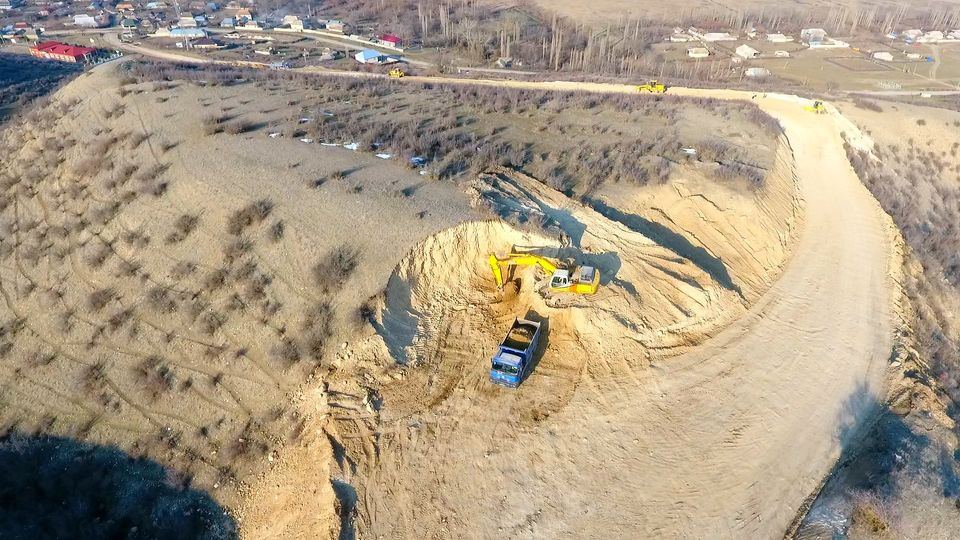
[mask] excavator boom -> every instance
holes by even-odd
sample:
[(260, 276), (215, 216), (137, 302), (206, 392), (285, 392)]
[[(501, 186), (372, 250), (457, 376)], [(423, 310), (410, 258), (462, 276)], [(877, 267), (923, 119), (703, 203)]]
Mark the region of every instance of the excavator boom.
[(499, 289), (504, 287), (503, 270), (502, 266), (528, 266), (539, 265), (548, 275), (552, 275), (558, 270), (558, 266), (550, 260), (544, 257), (530, 254), (518, 253), (511, 253), (507, 256), (501, 258), (491, 253), (488, 260)]

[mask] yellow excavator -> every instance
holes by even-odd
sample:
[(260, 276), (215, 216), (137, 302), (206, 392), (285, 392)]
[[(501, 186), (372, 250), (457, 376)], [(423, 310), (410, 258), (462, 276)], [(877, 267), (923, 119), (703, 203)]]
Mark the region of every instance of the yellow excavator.
[(823, 114), (827, 112), (827, 110), (823, 102), (817, 99), (812, 105), (805, 106), (804, 109), (808, 111), (812, 112), (816, 114)]
[(402, 78), (406, 76), (406, 72), (399, 68), (394, 68), (389, 71), (389, 78), (394, 79), (398, 79)]
[(666, 85), (658, 82), (658, 80), (651, 80), (647, 83), (643, 84), (636, 87), (638, 92), (642, 93), (646, 93), (661, 94), (665, 93), (667, 89)]
[(600, 282), (600, 273), (596, 268), (588, 266), (581, 266), (567, 265), (546, 257), (530, 254), (513, 252), (505, 257), (499, 257), (493, 253), (489, 257), (489, 264), (494, 275), (498, 288), (502, 289), (505, 285), (504, 274), (504, 269), (521, 266), (538, 266), (547, 274), (551, 276), (549, 286), (550, 292), (569, 292), (579, 294), (593, 294), (597, 292)]

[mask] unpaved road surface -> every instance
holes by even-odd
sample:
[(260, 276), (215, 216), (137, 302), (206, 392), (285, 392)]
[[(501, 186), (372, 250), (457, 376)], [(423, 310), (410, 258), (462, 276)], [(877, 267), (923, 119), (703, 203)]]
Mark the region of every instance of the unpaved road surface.
[[(491, 390), (484, 378), (485, 354), (468, 340), (486, 328), (463, 329), (467, 324), (451, 324), (441, 357), (466, 357), (470, 372), (461, 376), (453, 393), (407, 426), (398, 418), (389, 429), (397, 437), (364, 466), (370, 474), (355, 480), (361, 491), (361, 532), (384, 537), (489, 536), (607, 538), (612, 537), (781, 538), (804, 503), (817, 487), (883, 395), (887, 363), (893, 344), (894, 282), (889, 270), (896, 267), (892, 225), (851, 169), (842, 146), (841, 129), (851, 129), (839, 116), (807, 113), (796, 98), (756, 96), (757, 103), (781, 121), (795, 154), (799, 188), (806, 207), (791, 259), (777, 283), (742, 317), (702, 345), (675, 356), (654, 357), (648, 366), (643, 347), (610, 347), (601, 332), (551, 331), (551, 346), (527, 387), (517, 391)], [(625, 87), (539, 83), (496, 83), (521, 87), (623, 91)], [(675, 93), (736, 99), (754, 97), (744, 93), (675, 89)], [(544, 407), (527, 410), (533, 400), (547, 405), (548, 418), (526, 423), (518, 417), (543, 413)], [(488, 326), (501, 326), (498, 313)], [(552, 329), (566, 323), (551, 319)]]
[[(870, 415), (882, 393), (887, 361), (893, 346), (895, 286), (889, 269), (897, 267), (892, 224), (860, 182), (845, 157), (840, 131), (851, 127), (834, 113), (820, 116), (806, 112), (796, 98), (718, 90), (672, 89), (670, 93), (728, 99), (752, 99), (781, 122), (795, 154), (799, 188), (805, 203), (803, 220), (791, 259), (779, 280), (746, 314), (703, 345), (678, 356), (642, 361), (643, 348), (603, 351), (603, 335), (576, 335), (576, 343), (559, 343), (576, 379), (564, 404), (549, 417), (525, 429), (516, 429), (501, 404), (525, 395), (497, 393), (473, 383), (438, 407), (435, 425), (397, 426), (398, 440), (358, 466), (358, 526), (365, 537), (482, 537), (495, 536), (765, 538), (781, 537), (808, 496), (815, 491), (862, 420)], [(633, 92), (630, 86), (561, 82), (474, 81), (409, 77), (406, 81), (603, 92)], [(481, 357), (478, 350), (460, 350), (456, 354)], [(482, 380), (483, 365), (474, 374)]]

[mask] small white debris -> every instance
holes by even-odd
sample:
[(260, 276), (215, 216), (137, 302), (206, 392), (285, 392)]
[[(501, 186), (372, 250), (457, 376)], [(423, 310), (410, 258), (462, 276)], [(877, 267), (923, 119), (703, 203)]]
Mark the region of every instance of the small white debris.
[(310, 121), (312, 119), (307, 117), (303, 117), (299, 119), (298, 123), (300, 124), (304, 124)]
[(389, 159), (393, 157), (393, 155), (388, 153), (379, 153), (375, 156), (381, 159)]
[(311, 138), (301, 138), (300, 141), (308, 144), (313, 142), (313, 139)]
[(322, 146), (333, 147), (337, 147), (341, 145), (337, 143), (322, 143), (324, 142), (320, 143)]
[(359, 148), (359, 143), (353, 142), (354, 143), (344, 144), (343, 147), (350, 150), (357, 151)]
[(273, 132), (269, 134), (270, 139), (271, 138), (276, 138), (281, 136), (281, 133), (277, 132)]

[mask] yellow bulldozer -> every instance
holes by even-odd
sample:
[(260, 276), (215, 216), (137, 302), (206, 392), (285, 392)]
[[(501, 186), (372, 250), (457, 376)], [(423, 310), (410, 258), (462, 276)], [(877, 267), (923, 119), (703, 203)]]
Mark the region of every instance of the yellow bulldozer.
[(827, 110), (823, 102), (817, 99), (812, 105), (805, 106), (804, 109), (808, 111), (812, 112), (816, 114), (823, 114), (827, 112)]
[(499, 257), (495, 254), (489, 255), (489, 264), (494, 275), (498, 288), (502, 289), (505, 285), (504, 270), (509, 272), (512, 268), (526, 266), (538, 266), (550, 277), (549, 290), (556, 293), (565, 292), (580, 294), (593, 294), (597, 292), (600, 282), (600, 271), (592, 266), (582, 266), (568, 265), (546, 257), (525, 253), (512, 252), (504, 257)]
[(639, 93), (646, 93), (661, 94), (665, 93), (667, 89), (666, 85), (660, 83), (656, 80), (651, 80), (647, 83), (643, 84), (636, 87)]
[(407, 75), (406, 72), (399, 68), (394, 68), (389, 71), (389, 78), (394, 79), (399, 79), (404, 77)]

